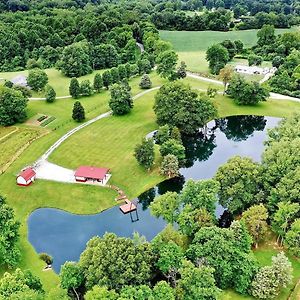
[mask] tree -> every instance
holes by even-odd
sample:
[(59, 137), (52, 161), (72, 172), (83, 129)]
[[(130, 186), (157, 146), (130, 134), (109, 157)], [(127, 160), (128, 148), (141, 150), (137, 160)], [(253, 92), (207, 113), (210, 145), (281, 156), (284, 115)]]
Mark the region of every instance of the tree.
[(249, 66), (254, 66), (252, 65), (259, 66), (262, 64), (263, 60), (264, 59), (260, 56), (253, 54), (252, 54), (248, 56), (248, 62)]
[(121, 80), (127, 78), (128, 78), (127, 71), (125, 67), (125, 65), (120, 65), (119, 64), (118, 69), (119, 76)]
[(52, 86), (48, 85), (47, 84), (45, 91), (45, 97), (47, 102), (49, 103), (53, 103), (55, 101), (56, 97), (56, 93)]
[(153, 290), (153, 294), (154, 300), (159, 300), (163, 299), (168, 300), (175, 300), (174, 290), (173, 290), (167, 282), (163, 281), (159, 281), (154, 287)]
[(220, 70), (225, 67), (225, 66), (230, 59), (230, 57), (228, 51), (225, 47), (220, 44), (215, 44), (208, 48), (208, 49), (206, 53), (206, 59), (209, 63), (209, 67), (211, 72), (214, 74), (219, 74)]
[(284, 202), (279, 202), (278, 205), (278, 209), (275, 213), (273, 217), (272, 226), (273, 230), (278, 234), (278, 242), (281, 238), (281, 244), (284, 239), (287, 232), (290, 228), (291, 225), (297, 217), (297, 215), (300, 210), (300, 204), (298, 203)]
[(107, 90), (112, 83), (112, 81), (111, 72), (109, 70), (105, 70), (107, 71), (104, 71), (103, 76), (102, 74), (103, 84), (106, 88)]
[(80, 84), (80, 94), (83, 96), (88, 96), (92, 95), (93, 91), (93, 89), (91, 85), (91, 82), (88, 80), (83, 80)]
[(80, 95), (80, 86), (78, 81), (77, 78), (72, 78), (70, 82), (69, 91), (69, 92), (73, 99), (74, 97), (75, 99), (79, 97)]
[(103, 80), (101, 74), (97, 73), (94, 78), (94, 81), (93, 86), (94, 90), (98, 93), (100, 93), (103, 87)]
[(300, 257), (300, 240), (299, 242), (300, 234), (300, 220), (298, 217), (292, 224), (290, 229), (286, 234), (284, 243), (285, 245), (292, 254), (298, 257)]
[(233, 76), (234, 72), (231, 66), (227, 66), (223, 68), (220, 71), (218, 78), (223, 81), (224, 86), (224, 90), (223, 95), (225, 94), (227, 87), (228, 84), (231, 80)]
[(234, 214), (239, 213), (256, 202), (256, 197), (259, 192), (260, 176), (260, 166), (249, 158), (244, 158), (237, 156), (228, 160), (228, 162), (220, 167), (219, 168), (214, 178), (220, 183), (219, 200), (220, 204), (225, 207), (229, 209), (230, 212)]
[(76, 296), (77, 299), (79, 300), (80, 298), (77, 291), (75, 290), (78, 289), (82, 284), (83, 286), (84, 279), (84, 275), (82, 270), (78, 264), (73, 262), (65, 262), (63, 266), (61, 268), (60, 275), (61, 283), (61, 287), (68, 290), (72, 290)]
[(145, 74), (142, 77), (140, 82), (139, 85), (141, 89), (147, 89), (151, 88), (152, 84), (152, 83), (150, 79), (149, 75)]
[(228, 87), (227, 92), (234, 100), (238, 105), (254, 105), (261, 101), (266, 101), (266, 100), (269, 95), (269, 93), (266, 88), (260, 86), (258, 82), (247, 82), (243, 77), (239, 75), (235, 75), (231, 80)]
[(291, 264), (283, 252), (282, 252), (272, 257), (272, 265), (263, 267), (259, 270), (254, 279), (251, 285), (251, 294), (255, 297), (259, 299), (272, 299), (278, 296), (280, 292), (280, 290), (290, 284), (292, 279), (292, 268)]
[(85, 120), (85, 112), (84, 108), (79, 101), (77, 101), (74, 103), (72, 117), (76, 122), (83, 122), (81, 121)]
[(139, 74), (143, 74), (144, 73), (148, 74), (150, 73), (152, 69), (150, 61), (147, 59), (140, 59), (137, 63), (137, 65), (139, 70)]
[(111, 79), (111, 83), (113, 84), (119, 82), (120, 80), (119, 72), (117, 67), (113, 67), (113, 69), (112, 67), (110, 71)]
[(12, 273), (5, 272), (3, 276), (0, 280), (0, 298), (3, 299), (42, 299), (44, 291), (41, 283), (39, 279), (35, 276), (28, 270), (23, 272), (18, 268)]
[(176, 287), (176, 278), (184, 256), (181, 248), (173, 242), (172, 241), (165, 244), (163, 244), (159, 250), (159, 254), (158, 252), (159, 257), (157, 261), (156, 265), (159, 269), (164, 275), (166, 277), (173, 287)]
[(174, 78), (174, 76), (176, 73), (175, 69), (177, 64), (178, 56), (175, 51), (171, 50), (167, 50), (159, 54), (157, 58), (157, 72), (161, 77), (170, 79)]
[(160, 152), (162, 156), (166, 156), (170, 154), (176, 156), (178, 160), (179, 164), (183, 164), (185, 160), (185, 150), (184, 146), (177, 141), (173, 139), (169, 139), (161, 145), (160, 150)]
[(168, 124), (168, 125), (177, 127), (183, 133), (191, 135), (198, 131), (198, 129), (202, 127), (211, 119), (216, 116), (217, 111), (213, 103), (206, 96), (201, 94), (199, 95), (187, 85), (181, 82), (177, 81), (175, 82), (171, 82), (162, 86), (155, 96), (154, 110), (156, 115), (158, 124), (163, 125)]
[(257, 247), (259, 242), (264, 239), (268, 229), (267, 218), (268, 220), (268, 212), (264, 205), (262, 204), (258, 204), (260, 205), (254, 205), (244, 212), (243, 212), (241, 220), (246, 224), (248, 231), (251, 235), (255, 244), (256, 249)]
[(199, 299), (204, 300), (216, 300), (222, 291), (218, 288), (217, 288), (214, 277), (214, 269), (210, 267), (204, 266), (195, 267), (192, 263), (186, 260), (183, 265), (180, 271), (181, 278), (178, 283), (178, 288), (181, 293), (181, 299), (188, 300), (195, 300)]
[(236, 54), (237, 52), (236, 46), (235, 42), (227, 39), (228, 40), (225, 40), (220, 44), (227, 49), (229, 56), (229, 60), (232, 60)]
[(45, 262), (48, 266), (51, 265), (52, 265), (53, 261), (52, 255), (51, 257), (49, 254), (45, 253), (40, 253), (39, 256), (40, 259)]
[(157, 144), (161, 145), (169, 139), (170, 139), (170, 129), (169, 125), (165, 124), (167, 125), (161, 126), (160, 126), (156, 133), (154, 137)]
[(114, 115), (123, 115), (129, 113), (133, 107), (133, 100), (130, 91), (122, 84), (113, 84), (111, 88), (111, 97), (109, 103), (109, 105), (112, 110)]
[(154, 162), (155, 155), (154, 150), (154, 144), (153, 139), (148, 139), (144, 138), (141, 144), (139, 144), (135, 147), (135, 151), (134, 155), (140, 165), (144, 167), (149, 170), (150, 170)]
[(280, 65), (284, 63), (284, 58), (280, 56), (276, 55), (278, 56), (275, 56), (272, 60), (272, 66), (278, 68), (279, 68)]
[(95, 286), (85, 294), (84, 299), (87, 300), (115, 300), (119, 299), (118, 294), (113, 290), (108, 290), (107, 287), (100, 287), (96, 285), (97, 286)]
[(63, 51), (60, 59), (58, 62), (58, 67), (62, 72), (62, 73), (68, 77), (79, 77), (88, 74), (92, 72), (91, 64), (89, 56), (89, 48), (87, 42), (78, 42), (65, 47)]
[(177, 70), (177, 78), (182, 78), (182, 79), (186, 77), (187, 75), (186, 69), (187, 67), (185, 62), (183, 61), (181, 61), (179, 68)]
[(207, 96), (210, 98), (214, 98), (217, 94), (218, 93), (217, 89), (210, 86), (207, 88)]
[(160, 173), (164, 176), (166, 176), (169, 178), (175, 177), (179, 175), (179, 163), (177, 157), (171, 154), (164, 156), (160, 169)]
[(0, 87), (0, 125), (5, 126), (13, 125), (18, 122), (23, 122), (26, 117), (26, 110), (28, 99), (19, 91), (5, 87)]
[(9, 267), (15, 267), (19, 261), (20, 257), (20, 252), (17, 245), (19, 240), (19, 232), (20, 222), (16, 221), (13, 209), (6, 204), (5, 198), (0, 195), (0, 229), (1, 227), (0, 236), (0, 265), (5, 265)]
[(243, 42), (240, 40), (236, 40), (234, 41), (235, 45), (237, 54), (238, 53), (242, 53), (244, 46)]
[(276, 36), (275, 35), (275, 29), (273, 25), (269, 25), (265, 24), (257, 33), (258, 41), (257, 43), (259, 46), (272, 45), (275, 43)]
[[(110, 289), (114, 289), (118, 291), (123, 287), (127, 285), (138, 285), (146, 283), (150, 280), (152, 273), (152, 263), (154, 259), (148, 243), (144, 243), (139, 245), (134, 245), (133, 241), (128, 238), (118, 237), (112, 233), (107, 233), (102, 237), (94, 237), (87, 243), (87, 247), (81, 255), (79, 264), (83, 271), (86, 281), (86, 287), (89, 289), (95, 285), (106, 286)], [(119, 275), (123, 273), (123, 277)]]
[(44, 70), (38, 69), (33, 69), (29, 71), (27, 79), (27, 84), (33, 89), (31, 90), (38, 91), (43, 90), (48, 82), (48, 76)]
[(155, 216), (156, 217), (162, 217), (169, 223), (173, 224), (176, 220), (179, 213), (180, 201), (178, 194), (175, 192), (168, 192), (164, 194), (156, 197), (152, 203), (150, 205), (151, 214)]

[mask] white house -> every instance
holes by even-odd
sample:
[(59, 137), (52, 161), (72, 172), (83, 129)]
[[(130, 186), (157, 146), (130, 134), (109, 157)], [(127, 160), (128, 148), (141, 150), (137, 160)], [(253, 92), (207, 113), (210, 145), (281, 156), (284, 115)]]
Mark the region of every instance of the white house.
[(265, 67), (265, 68), (254, 66), (237, 65), (235, 68), (235, 71), (238, 73), (249, 74), (251, 75), (256, 74), (261, 75), (265, 75), (269, 73), (273, 73), (272, 74), (276, 72), (276, 68), (271, 68)]
[(28, 168), (24, 170), (17, 176), (17, 185), (22, 186), (27, 186), (34, 182), (36, 176), (36, 172), (31, 168)]

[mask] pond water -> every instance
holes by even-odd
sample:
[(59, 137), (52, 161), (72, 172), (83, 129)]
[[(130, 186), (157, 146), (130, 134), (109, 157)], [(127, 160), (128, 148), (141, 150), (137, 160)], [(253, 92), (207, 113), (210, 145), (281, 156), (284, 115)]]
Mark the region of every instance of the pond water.
[[(120, 236), (129, 237), (136, 231), (150, 240), (165, 227), (165, 223), (162, 219), (151, 216), (148, 206), (157, 194), (162, 194), (168, 191), (180, 191), (187, 179), (201, 179), (213, 177), (219, 166), (223, 164), (231, 157), (237, 155), (250, 157), (256, 161), (260, 161), (268, 129), (277, 125), (280, 119), (268, 117), (248, 116), (237, 116), (213, 121), (208, 123), (206, 137), (201, 134), (183, 139), (187, 157), (186, 166), (180, 170), (181, 176), (161, 183), (139, 196), (136, 200), (139, 200), (138, 211), (124, 216), (117, 206), (95, 215), (76, 215), (57, 209), (43, 208), (35, 210), (28, 219), (28, 239), (38, 253), (45, 252), (51, 255), (54, 259), (53, 268), (58, 273), (61, 265), (66, 261), (77, 261), (87, 242), (90, 238), (97, 235), (101, 236), (106, 232), (113, 232)], [(220, 222), (226, 222), (226, 212), (222, 206), (218, 205), (216, 211), (216, 216), (220, 217)]]

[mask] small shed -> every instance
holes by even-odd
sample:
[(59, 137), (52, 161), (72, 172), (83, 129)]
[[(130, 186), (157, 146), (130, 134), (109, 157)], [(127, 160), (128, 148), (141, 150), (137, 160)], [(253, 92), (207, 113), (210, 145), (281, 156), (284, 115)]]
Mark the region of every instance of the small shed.
[(36, 176), (36, 172), (31, 168), (28, 168), (24, 170), (17, 176), (17, 184), (20, 186), (27, 186), (34, 182)]
[(24, 87), (28, 87), (27, 80), (26, 76), (22, 75), (18, 75), (12, 79), (11, 78), (11, 82), (15, 85), (23, 86)]
[(110, 169), (106, 168), (99, 168), (91, 166), (80, 166), (75, 172), (75, 180), (79, 182), (85, 182), (89, 180), (96, 181), (104, 184), (109, 178), (110, 174), (109, 173)]

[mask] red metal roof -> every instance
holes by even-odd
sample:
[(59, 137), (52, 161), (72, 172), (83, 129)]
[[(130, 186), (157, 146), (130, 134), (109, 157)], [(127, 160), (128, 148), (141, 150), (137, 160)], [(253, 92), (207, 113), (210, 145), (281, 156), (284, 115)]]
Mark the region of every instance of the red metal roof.
[(28, 168), (26, 169), (19, 174), (19, 176), (23, 177), (26, 181), (27, 181), (33, 178), (36, 174), (36, 173), (32, 168)]
[(80, 166), (75, 172), (75, 177), (82, 177), (92, 179), (101, 180), (105, 178), (105, 176), (109, 171), (109, 169), (107, 168), (98, 168), (90, 166)]

